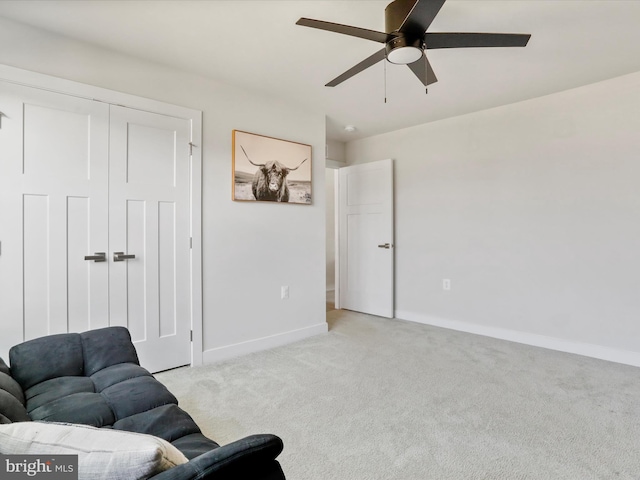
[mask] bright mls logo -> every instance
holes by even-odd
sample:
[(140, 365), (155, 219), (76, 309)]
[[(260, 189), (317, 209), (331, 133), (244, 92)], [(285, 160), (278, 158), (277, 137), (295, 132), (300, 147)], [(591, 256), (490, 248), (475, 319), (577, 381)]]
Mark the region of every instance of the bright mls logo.
[(78, 480), (78, 455), (57, 455), (53, 456), (39, 455), (0, 455), (0, 480), (27, 479), (36, 478), (34, 479), (63, 480)]

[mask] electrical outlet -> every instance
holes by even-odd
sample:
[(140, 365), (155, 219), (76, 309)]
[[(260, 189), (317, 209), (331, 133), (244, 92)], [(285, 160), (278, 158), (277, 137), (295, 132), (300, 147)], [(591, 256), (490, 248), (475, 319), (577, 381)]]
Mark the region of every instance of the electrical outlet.
[(288, 299), (289, 297), (289, 286), (282, 286), (281, 289), (281, 299)]
[(443, 290), (447, 291), (451, 290), (451, 280), (449, 279), (443, 279), (442, 282), (442, 286)]

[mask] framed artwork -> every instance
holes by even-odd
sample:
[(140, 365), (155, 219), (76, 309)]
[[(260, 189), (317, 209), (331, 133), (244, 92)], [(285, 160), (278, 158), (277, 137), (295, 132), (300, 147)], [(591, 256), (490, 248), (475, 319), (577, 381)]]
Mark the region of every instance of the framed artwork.
[(312, 200), (311, 164), (312, 146), (237, 130), (233, 130), (232, 139), (233, 164), (232, 171), (233, 176), (232, 191), (233, 201), (259, 201), (278, 202), (310, 205)]

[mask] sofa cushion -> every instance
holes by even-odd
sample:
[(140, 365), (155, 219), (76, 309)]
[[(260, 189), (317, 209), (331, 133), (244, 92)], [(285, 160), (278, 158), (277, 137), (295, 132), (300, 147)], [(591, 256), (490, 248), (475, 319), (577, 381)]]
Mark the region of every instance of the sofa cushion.
[(11, 422), (23, 422), (31, 420), (24, 406), (18, 399), (6, 391), (4, 390), (0, 390), (0, 413)]
[(126, 363), (119, 364), (104, 368), (93, 374), (90, 377), (94, 384), (96, 392), (101, 392), (105, 389), (117, 383), (134, 378), (145, 376), (151, 377), (152, 376), (146, 369), (136, 364)]
[(58, 334), (31, 340), (15, 346), (10, 349), (11, 374), (24, 390), (44, 381), (63, 376), (83, 376), (83, 350), (80, 334)]
[(30, 418), (25, 407), (25, 397), (19, 384), (9, 375), (10, 371), (2, 359), (0, 359), (0, 418), (0, 423), (17, 422), (29, 421)]
[(61, 422), (83, 424), (98, 427), (113, 425), (115, 419), (113, 411), (101, 395), (97, 393), (83, 392), (68, 395), (43, 405), (30, 411), (29, 414), (33, 420), (39, 420), (53, 422)]
[(139, 364), (137, 353), (133, 344), (128, 330), (123, 327), (109, 327), (100, 329), (92, 330), (80, 334), (84, 353), (84, 374), (88, 376), (92, 375), (98, 371), (110, 366), (122, 363), (128, 363)]
[(11, 373), (21, 386), (25, 390), (38, 383), (54, 378), (66, 376), (89, 376), (107, 367), (122, 363), (130, 363), (139, 364), (136, 350), (130, 339), (130, 335), (127, 329), (123, 327), (108, 327), (77, 334), (73, 333), (52, 335), (31, 340), (12, 347), (10, 351), (10, 362), (13, 367)]
[(174, 404), (169, 404), (155, 408), (151, 410), (127, 417), (114, 423), (113, 428), (133, 432), (149, 434), (156, 436), (170, 442), (189, 434), (201, 432), (199, 428), (189, 414)]
[(12, 377), (7, 374), (0, 372), (0, 390), (5, 391), (17, 399), (20, 404), (25, 405), (25, 397), (22, 390), (20, 386)]
[(0, 358), (0, 373), (3, 373), (7, 375), (10, 375), (10, 369), (2, 358)]
[(90, 378), (84, 377), (59, 377), (41, 382), (26, 390), (25, 393), (29, 412), (46, 404), (75, 393), (95, 393), (94, 385)]
[(101, 394), (113, 411), (116, 421), (136, 414), (150, 410), (159, 406), (172, 403), (177, 404), (178, 402), (174, 395), (170, 393), (166, 387), (152, 377), (143, 376), (123, 381), (113, 385), (103, 390)]
[(56, 455), (69, 454), (78, 455), (78, 477), (87, 480), (96, 479), (125, 480), (145, 479), (173, 467), (188, 462), (187, 458), (168, 442), (149, 435), (125, 432), (109, 429), (98, 429), (82, 425), (57, 424), (34, 422), (0, 425), (0, 454), (21, 454)]

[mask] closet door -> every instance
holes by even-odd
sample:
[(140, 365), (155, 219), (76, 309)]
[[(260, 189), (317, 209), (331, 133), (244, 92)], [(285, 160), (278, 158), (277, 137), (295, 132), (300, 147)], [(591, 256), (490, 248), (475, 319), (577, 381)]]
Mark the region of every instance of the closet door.
[(110, 324), (128, 326), (143, 366), (154, 372), (189, 364), (191, 360), (190, 335), (191, 325), (190, 236), (190, 148), (191, 124), (189, 120), (112, 105), (110, 121), (110, 247), (111, 251), (110, 284)]
[(108, 105), (98, 102), (7, 83), (0, 81), (0, 207), (0, 317), (2, 324), (0, 355), (5, 356), (9, 347), (22, 341), (50, 334), (82, 331), (108, 326), (108, 262), (85, 261), (85, 256), (95, 256), (96, 252), (108, 252)]

